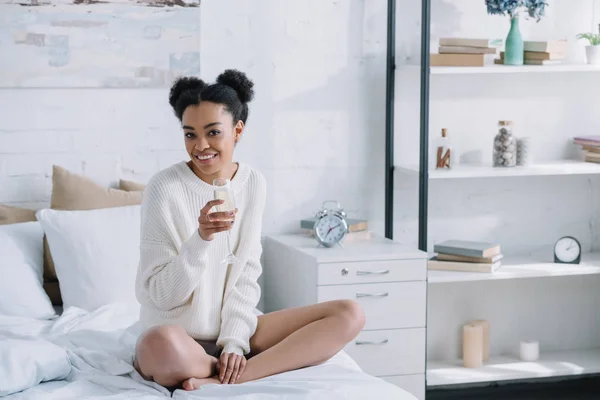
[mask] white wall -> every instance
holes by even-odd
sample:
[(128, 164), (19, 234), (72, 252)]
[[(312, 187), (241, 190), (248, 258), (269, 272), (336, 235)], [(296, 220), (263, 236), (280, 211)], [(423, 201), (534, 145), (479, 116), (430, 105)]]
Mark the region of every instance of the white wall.
[[(299, 219), (315, 213), (324, 199), (339, 199), (351, 216), (369, 218), (376, 232), (383, 232), (383, 171), (385, 72), (385, 41), (386, 1), (289, 0), (284, 2), (273, 0), (204, 0), (201, 7), (201, 77), (211, 81), (225, 68), (240, 68), (255, 81), (257, 96), (252, 105), (247, 131), (237, 150), (237, 157), (260, 169), (268, 177), (269, 193), (264, 229), (266, 234), (296, 230)], [(115, 185), (120, 177), (144, 182), (154, 173), (185, 157), (181, 132), (167, 102), (168, 89), (1, 89), (0, 98), (0, 202), (36, 208), (48, 206), (51, 189), (51, 167), (54, 162), (106, 185)]]

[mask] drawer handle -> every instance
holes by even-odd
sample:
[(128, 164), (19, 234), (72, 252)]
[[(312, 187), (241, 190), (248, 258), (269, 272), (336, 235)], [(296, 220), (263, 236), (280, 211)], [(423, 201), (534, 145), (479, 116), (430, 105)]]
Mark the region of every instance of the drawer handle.
[(377, 341), (356, 341), (355, 344), (359, 346), (366, 345), (383, 345), (388, 343), (388, 339), (383, 339), (385, 340)]
[(388, 268), (387, 270), (373, 271), (375, 272), (367, 271), (360, 271), (362, 270), (357, 271), (357, 275), (359, 276), (368, 275), (384, 275), (389, 273), (390, 271)]
[(356, 297), (358, 298), (371, 297), (385, 297), (389, 296), (389, 292), (386, 292), (382, 293), (371, 294), (367, 293), (356, 293)]

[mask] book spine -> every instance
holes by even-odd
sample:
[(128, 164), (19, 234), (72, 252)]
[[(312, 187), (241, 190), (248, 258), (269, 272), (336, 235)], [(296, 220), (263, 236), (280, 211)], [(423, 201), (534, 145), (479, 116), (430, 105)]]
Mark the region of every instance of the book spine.
[(440, 245), (434, 245), (434, 252), (455, 255), (459, 256), (478, 257), (484, 257), (484, 251), (480, 250), (461, 248), (457, 248)]

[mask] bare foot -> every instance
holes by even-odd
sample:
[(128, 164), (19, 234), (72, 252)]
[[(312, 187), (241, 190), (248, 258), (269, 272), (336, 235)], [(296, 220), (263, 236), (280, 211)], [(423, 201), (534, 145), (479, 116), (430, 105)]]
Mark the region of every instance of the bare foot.
[(220, 380), (215, 376), (212, 377), (199, 379), (200, 378), (190, 378), (183, 382), (182, 386), (184, 390), (189, 391), (198, 389), (202, 386), (209, 384), (221, 384)]

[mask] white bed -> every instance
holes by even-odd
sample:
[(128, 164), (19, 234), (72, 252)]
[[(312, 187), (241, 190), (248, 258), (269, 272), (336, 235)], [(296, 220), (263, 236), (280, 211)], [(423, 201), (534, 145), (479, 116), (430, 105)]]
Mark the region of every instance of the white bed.
[(135, 344), (139, 330), (137, 322), (137, 309), (128, 305), (113, 303), (90, 313), (74, 307), (66, 309), (61, 316), (51, 320), (43, 320), (0, 315), (0, 395), (10, 400), (23, 399), (39, 400), (52, 399), (155, 399), (167, 397), (194, 400), (219, 398), (244, 400), (265, 399), (396, 399), (401, 400), (415, 399), (411, 394), (382, 380), (363, 373), (357, 365), (346, 353), (342, 352), (323, 365), (285, 373), (240, 385), (209, 385), (193, 392), (178, 390), (171, 393), (155, 383), (144, 381), (133, 368), (131, 363)]
[[(322, 365), (290, 372), (239, 385), (207, 385), (194, 392), (176, 391), (172, 393), (152, 382), (144, 381), (132, 366), (134, 347), (141, 330), (138, 323), (139, 305), (134, 295), (135, 275), (139, 257), (139, 242), (140, 220), (139, 205), (82, 211), (41, 210), (36, 213), (37, 220), (0, 226), (0, 396), (9, 399), (45, 400), (94, 399), (156, 399), (168, 397), (193, 400), (218, 398), (246, 400), (263, 399), (416, 399), (406, 391), (365, 373), (343, 351)], [(42, 287), (44, 233), (48, 239), (65, 309), (59, 317)]]

